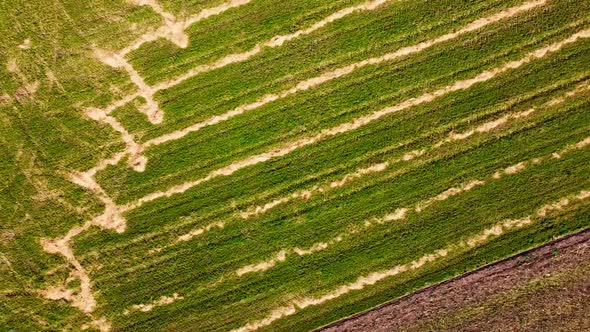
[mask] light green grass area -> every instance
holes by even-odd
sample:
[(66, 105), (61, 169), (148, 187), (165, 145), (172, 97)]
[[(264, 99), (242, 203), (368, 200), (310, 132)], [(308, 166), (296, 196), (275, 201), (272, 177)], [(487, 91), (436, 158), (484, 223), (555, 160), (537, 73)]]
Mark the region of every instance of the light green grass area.
[[(97, 121), (86, 114), (88, 108), (104, 109), (138, 90), (128, 68), (151, 87), (223, 58), (245, 52), (278, 36), (306, 30), (333, 14), (366, 2), (359, 0), (319, 1), (253, 0), (186, 26), (189, 44), (183, 49), (166, 38), (155, 38), (118, 59), (126, 64), (113, 67), (97, 58), (95, 49), (116, 52), (173, 23), (227, 2), (222, 0), (156, 1), (167, 12), (168, 22), (155, 8), (130, 1), (9, 1), (0, 5), (0, 331), (108, 330), (117, 331), (232, 331), (309, 331), (411, 292), (590, 226), (590, 199), (581, 194), (590, 190), (590, 111), (590, 34), (532, 58), (526, 56), (590, 28), (590, 2), (571, 0), (539, 0), (536, 7), (404, 56), (359, 68), (327, 82), (264, 103), (235, 116), (158, 145), (145, 145), (150, 141), (294, 87), (301, 82), (340, 68), (458, 31), (472, 22), (524, 4), (524, 0), (392, 0), (369, 10), (355, 11), (276, 47), (263, 47), (253, 56), (211, 69), (152, 94), (163, 116), (163, 123), (152, 123), (140, 111), (151, 95), (134, 95)], [(415, 261), (446, 247), (449, 254), (352, 290), (336, 291), (367, 276)], [(528, 217), (532, 223), (493, 234), (475, 247), (460, 246), (504, 221)], [(362, 118), (430, 95), (435, 97), (356, 126)], [(80, 225), (88, 225), (53, 253), (44, 250), (42, 244), (75, 233)], [(286, 147), (347, 123), (353, 126), (285, 151)], [(450, 92), (444, 89), (487, 72), (492, 75), (464, 89)], [(129, 167), (130, 151), (148, 160), (143, 172)], [(539, 208), (566, 198), (567, 202), (541, 216)], [(87, 172), (86, 185), (72, 178), (99, 165), (96, 174)], [(71, 295), (52, 300), (46, 291), (53, 288)], [(241, 275), (242, 268), (266, 262), (267, 267)], [(407, 208), (401, 219), (382, 222), (385, 216)], [(75, 306), (81, 300), (96, 301), (86, 312)], [(499, 67), (525, 59), (525, 63), (495, 74)], [(328, 296), (332, 297), (307, 306), (299, 301)], [(119, 219), (97, 219), (119, 209)], [(457, 189), (475, 180), (483, 181), (466, 190)], [(103, 220), (119, 222), (119, 232)], [(433, 203), (419, 211), (414, 208), (425, 202)]]

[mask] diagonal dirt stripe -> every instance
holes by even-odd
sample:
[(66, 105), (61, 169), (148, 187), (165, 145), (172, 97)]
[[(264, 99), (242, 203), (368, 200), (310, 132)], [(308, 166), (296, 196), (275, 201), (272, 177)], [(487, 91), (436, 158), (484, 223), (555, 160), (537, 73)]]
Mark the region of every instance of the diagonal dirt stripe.
[(506, 124), (510, 121), (525, 118), (547, 107), (552, 107), (564, 102), (566, 98), (570, 98), (590, 89), (590, 81), (585, 81), (572, 90), (563, 95), (551, 100), (540, 107), (534, 108), (534, 107), (524, 111), (507, 114), (494, 120), (482, 124), (472, 129), (460, 133), (450, 132), (448, 137), (428, 148), (420, 150), (415, 150), (405, 153), (402, 157), (384, 162), (375, 164), (357, 169), (357, 170), (327, 184), (314, 186), (308, 189), (297, 191), (289, 195), (281, 197), (261, 205), (250, 208), (240, 213), (240, 217), (244, 219), (248, 219), (264, 213), (279, 205), (284, 204), (296, 199), (305, 200), (310, 199), (313, 195), (324, 193), (336, 188), (340, 188), (353, 181), (360, 178), (384, 171), (394, 164), (409, 161), (422, 156), (428, 151), (435, 150), (449, 143), (468, 139), (474, 135), (486, 133), (496, 129)]

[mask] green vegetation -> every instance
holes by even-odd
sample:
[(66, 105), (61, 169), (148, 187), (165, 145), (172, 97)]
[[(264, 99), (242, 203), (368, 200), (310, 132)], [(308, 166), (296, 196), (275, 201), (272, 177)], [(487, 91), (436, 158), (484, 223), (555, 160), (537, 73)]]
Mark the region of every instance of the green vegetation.
[[(571, 198), (590, 189), (590, 145), (578, 144), (590, 136), (590, 34), (530, 60), (527, 55), (590, 28), (590, 3), (571, 0), (548, 0), (522, 12), (407, 55), (363, 67), (303, 91), (299, 91), (159, 145), (137, 146), (284, 90), (330, 71), (458, 31), (468, 23), (523, 4), (523, 0), (435, 1), (389, 1), (373, 9), (354, 12), (276, 47), (265, 47), (251, 57), (199, 74), (153, 94), (165, 118), (161, 124), (150, 123), (141, 110), (151, 96), (139, 94), (96, 121), (86, 114), (88, 107), (104, 108), (138, 90), (126, 68), (133, 68), (148, 84), (155, 85), (232, 54), (244, 52), (274, 36), (295, 33), (343, 9), (365, 3), (360, 0), (283, 2), (255, 0), (196, 22), (185, 29), (191, 43), (182, 49), (164, 37), (144, 44), (119, 59), (127, 64), (111, 68), (93, 53), (94, 48), (117, 52), (164, 24), (157, 8), (121, 0), (86, 3), (11, 0), (0, 5), (0, 249), (0, 329), (10, 331), (109, 329), (120, 331), (222, 331), (247, 327), (300, 300), (324, 296), (367, 275), (416, 261), (443, 248), (454, 248), (443, 257), (313, 305), (295, 305), (292, 312), (259, 325), (261, 331), (307, 331), (553, 239), (590, 227), (590, 199)], [(428, 94), (436, 97), (290, 150), (280, 155), (239, 167), (248, 158), (282, 150), (291, 143)], [(181, 19), (225, 1), (161, 1), (161, 7)], [(496, 234), (474, 247), (459, 246), (499, 223), (530, 216), (532, 223)], [(525, 58), (525, 62), (458, 91), (444, 92), (445, 87)], [(131, 154), (103, 162), (123, 151), (143, 154), (148, 159), (144, 172), (130, 167)], [(80, 230), (52, 255), (46, 241)], [(566, 197), (569, 201), (541, 216), (539, 208)], [(242, 275), (239, 269), (266, 262), (269, 266)], [(76, 182), (71, 176), (98, 166), (97, 171)], [(383, 222), (384, 216), (408, 208), (400, 219)], [(452, 191), (475, 180), (483, 181), (471, 189)], [(51, 288), (59, 290), (63, 299), (49, 299)], [(84, 312), (77, 302), (97, 301)], [(151, 195), (185, 185), (151, 200)], [(433, 202), (427, 208), (416, 210), (423, 202)], [(243, 212), (260, 210), (246, 218)], [(378, 170), (358, 171), (382, 165)]]

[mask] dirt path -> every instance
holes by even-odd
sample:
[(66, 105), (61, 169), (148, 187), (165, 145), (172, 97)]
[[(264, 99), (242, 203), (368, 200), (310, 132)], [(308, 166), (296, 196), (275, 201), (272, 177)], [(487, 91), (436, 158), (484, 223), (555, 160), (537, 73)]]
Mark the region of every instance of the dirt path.
[[(262, 205), (256, 206), (240, 213), (240, 217), (244, 219), (249, 219), (264, 213), (279, 205), (284, 204), (296, 199), (308, 200), (315, 195), (327, 192), (330, 190), (343, 187), (353, 181), (369, 175), (387, 170), (392, 165), (402, 162), (406, 162), (422, 156), (426, 153), (426, 149), (421, 150), (414, 150), (404, 154), (402, 157), (381, 163), (374, 164), (367, 167), (358, 168), (354, 173), (347, 174), (340, 179), (336, 180), (324, 185), (317, 185), (309, 189), (298, 191), (284, 197), (282, 197)], [(436, 144), (428, 150), (433, 150), (453, 141), (464, 140), (477, 133), (487, 133), (507, 123), (509, 119), (518, 119), (530, 115), (534, 109), (527, 111), (506, 115), (496, 120), (485, 123), (478, 127), (461, 134), (451, 133), (448, 138)]]
[(130, 309), (126, 309), (123, 314), (128, 315), (134, 311), (147, 312), (152, 310), (157, 307), (166, 305), (171, 304), (179, 300), (181, 300), (185, 297), (179, 295), (178, 293), (175, 293), (170, 296), (162, 296), (157, 300), (152, 301), (151, 303), (145, 304), (138, 304), (132, 305)]
[(411, 98), (401, 103), (360, 117), (332, 128), (325, 129), (316, 135), (305, 137), (270, 151), (249, 157), (213, 171), (205, 177), (173, 186), (167, 190), (154, 192), (121, 207), (121, 212), (130, 211), (156, 199), (167, 197), (182, 193), (198, 185), (220, 176), (229, 176), (241, 169), (261, 163), (279, 157), (284, 156), (296, 150), (334, 136), (354, 130), (387, 116), (409, 108), (435, 100), (435, 99), (453, 92), (467, 89), (476, 84), (490, 80), (500, 74), (520, 67), (535, 60), (543, 58), (549, 54), (557, 52), (565, 46), (574, 43), (581, 38), (590, 38), (590, 28), (576, 33), (563, 40), (529, 53), (519, 60), (511, 61), (493, 69), (485, 71), (472, 78), (458, 81), (450, 85), (415, 98)]
[(117, 153), (110, 158), (101, 160), (92, 168), (85, 172), (87, 176), (94, 177), (96, 173), (103, 170), (110, 165), (116, 165), (125, 157), (129, 157), (128, 162), (130, 167), (136, 171), (144, 172), (147, 160), (143, 155), (143, 146), (135, 142), (135, 139), (133, 135), (129, 133), (117, 119), (107, 114), (102, 110), (95, 108), (89, 108), (86, 112), (87, 116), (96, 121), (105, 123), (111, 126), (116, 131), (120, 133), (122, 139), (126, 146), (124, 151)]
[(185, 31), (190, 25), (208, 17), (219, 14), (229, 9), (249, 3), (252, 0), (235, 0), (227, 2), (215, 7), (205, 9), (185, 20), (179, 20), (173, 15), (165, 11), (156, 0), (131, 0), (140, 6), (146, 5), (151, 7), (154, 11), (162, 17), (164, 22), (157, 30), (148, 32), (142, 35), (129, 45), (118, 51), (109, 51), (94, 49), (94, 55), (98, 60), (114, 68), (121, 68), (125, 70), (139, 91), (128, 95), (112, 103), (103, 110), (107, 114), (141, 96), (145, 99), (146, 103), (139, 108), (140, 112), (146, 115), (148, 120), (154, 124), (158, 124), (163, 121), (164, 115), (158, 104), (154, 99), (154, 95), (157, 91), (145, 82), (143, 78), (124, 57), (131, 52), (140, 48), (143, 44), (154, 41), (160, 38), (167, 39), (177, 46), (185, 49), (189, 43), (189, 38)]
[(73, 266), (74, 270), (71, 275), (80, 280), (80, 290), (76, 295), (72, 290), (64, 288), (65, 286), (50, 287), (46, 290), (42, 292), (45, 297), (49, 299), (56, 300), (63, 299), (72, 303), (73, 306), (85, 313), (91, 313), (94, 309), (96, 302), (91, 290), (91, 281), (86, 271), (76, 258), (71, 248), (70, 243), (71, 239), (85, 231), (91, 226), (91, 222), (88, 222), (83, 225), (71, 229), (64, 237), (53, 240), (42, 240), (42, 247), (47, 253), (59, 254), (65, 257), (68, 262)]
[[(253, 217), (270, 209), (276, 206), (287, 202), (293, 199), (307, 199), (316, 194), (325, 192), (329, 190), (342, 186), (353, 180), (382, 170), (388, 166), (389, 162), (385, 163), (377, 164), (364, 168), (362, 168), (353, 173), (346, 175), (341, 179), (330, 182), (329, 185), (317, 186), (273, 201), (264, 205), (255, 207), (241, 213), (241, 216), (246, 219)], [(434, 145), (437, 148), (449, 142), (466, 139), (471, 136), (477, 133), (484, 133), (496, 128), (504, 124), (509, 120), (522, 118), (540, 110), (533, 108), (525, 111), (507, 114), (498, 119), (487, 122), (474, 128), (462, 133), (449, 132), (449, 137)], [(209, 231), (214, 228), (224, 228), (227, 223), (219, 221), (193, 230), (185, 234), (181, 235), (172, 243), (162, 247), (154, 248), (152, 252), (157, 252), (182, 242), (188, 241)], [(564, 96), (558, 97), (542, 105), (540, 109), (549, 106), (555, 106), (563, 102), (568, 98), (575, 97), (580, 93), (590, 89), (590, 84), (586, 81), (577, 85), (573, 90), (566, 92)], [(405, 154), (399, 159), (407, 161), (420, 156), (424, 151), (412, 151)], [(290, 254), (301, 254), (311, 249), (306, 249), (294, 248), (298, 251), (289, 251)], [(96, 167), (85, 173), (89, 176), (93, 176), (96, 172)], [(318, 248), (324, 247), (320, 244), (316, 247), (312, 246), (313, 251), (318, 251)], [(559, 156), (560, 151), (554, 153), (554, 156)], [(98, 166), (97, 167), (106, 167), (106, 163)], [(495, 177), (499, 177), (501, 172), (497, 172)], [(533, 160), (532, 163), (536, 163), (540, 160)], [(330, 240), (329, 244), (336, 243)]]
[(199, 130), (207, 126), (214, 125), (277, 100), (315, 87), (335, 79), (348, 75), (361, 68), (371, 65), (376, 65), (419, 52), (440, 43), (448, 41), (470, 32), (475, 31), (493, 23), (510, 18), (522, 13), (546, 4), (548, 0), (535, 0), (499, 12), (490, 16), (478, 19), (466, 25), (457, 31), (443, 35), (431, 40), (425, 41), (415, 45), (402, 48), (394, 52), (388, 53), (382, 56), (368, 59), (324, 73), (323, 74), (300, 82), (291, 88), (275, 94), (268, 94), (249, 104), (242, 105), (226, 113), (214, 116), (204, 121), (192, 125), (185, 128), (159, 137), (146, 142), (145, 147), (161, 144), (170, 141), (180, 139), (188, 134)]
[(72, 305), (88, 315), (94, 311), (96, 302), (92, 290), (92, 282), (87, 272), (74, 255), (71, 245), (71, 241), (77, 236), (86, 231), (92, 226), (96, 226), (106, 230), (114, 230), (122, 234), (126, 227), (126, 222), (119, 212), (117, 206), (112, 200), (96, 182), (95, 179), (87, 174), (74, 172), (71, 176), (70, 180), (74, 183), (95, 193), (105, 206), (104, 213), (88, 221), (82, 225), (71, 228), (63, 237), (54, 239), (44, 239), (40, 242), (44, 250), (49, 253), (62, 255), (73, 268), (69, 277), (80, 280), (80, 291), (76, 292), (61, 285), (57, 286), (52, 286), (41, 292), (46, 298), (54, 300), (63, 299), (72, 303)]
[[(141, 76), (128, 61), (116, 53), (95, 49), (94, 52), (95, 57), (100, 61), (114, 68), (122, 68), (127, 72), (131, 80), (136, 86), (140, 92), (135, 93), (123, 99), (126, 101), (135, 99), (135, 97), (140, 96), (146, 100), (146, 104), (140, 107), (139, 111), (147, 116), (147, 119), (154, 124), (160, 124), (163, 120), (163, 114), (158, 105), (153, 98), (155, 92), (144, 80)], [(118, 101), (113, 104), (109, 105), (105, 111), (106, 114), (123, 105), (121, 101)]]
[[(118, 163), (123, 154), (103, 162), (87, 172), (81, 173), (73, 173), (72, 181), (95, 193), (105, 206), (105, 212), (81, 226), (72, 228), (64, 237), (57, 239), (44, 241), (43, 246), (49, 252), (63, 255), (74, 268), (71, 274), (81, 280), (81, 291), (73, 297), (71, 293), (66, 292), (64, 296), (70, 298), (74, 305), (85, 312), (92, 312), (94, 304), (89, 277), (72, 252), (70, 245), (72, 239), (92, 226), (96, 226), (106, 229), (124, 232), (126, 223), (121, 213), (137, 208), (150, 201), (184, 192), (189, 189), (219, 176), (228, 176), (243, 168), (285, 155), (295, 150), (335, 135), (353, 130), (372, 122), (382, 117), (435, 99), (451, 92), (466, 89), (477, 83), (489, 80), (499, 74), (519, 67), (529, 62), (543, 57), (552, 52), (556, 52), (566, 45), (573, 43), (579, 39), (590, 37), (590, 29), (577, 33), (566, 39), (530, 53), (520, 60), (510, 62), (492, 70), (486, 71), (471, 79), (458, 81), (449, 86), (421, 96), (361, 117), (347, 123), (321, 131), (318, 135), (302, 138), (284, 146), (259, 155), (255, 155), (212, 172), (204, 178), (184, 183), (173, 187), (165, 191), (149, 194), (138, 200), (123, 206), (117, 206), (94, 179), (96, 171), (112, 163)], [(90, 111), (89, 115), (105, 121), (115, 128), (121, 125), (103, 113)], [(140, 150), (131, 142), (132, 138), (121, 126), (117, 131), (121, 132), (125, 141), (132, 150)], [(142, 161), (137, 164), (131, 162), (141, 170)], [(379, 6), (382, 2), (369, 2), (375, 6)], [(333, 19), (340, 16), (336, 15)]]
[[(300, 311), (311, 306), (317, 306), (347, 294), (375, 284), (380, 281), (405, 272), (419, 269), (425, 265), (443, 258), (452, 253), (458, 253), (465, 252), (480, 246), (486, 243), (490, 240), (503, 234), (508, 231), (521, 228), (543, 219), (538, 210), (534, 213), (526, 217), (514, 220), (506, 220), (499, 223), (466, 240), (455, 243), (429, 254), (424, 255), (420, 258), (406, 264), (394, 266), (390, 269), (371, 273), (367, 275), (359, 277), (356, 281), (339, 287), (321, 296), (315, 297), (311, 297), (295, 300), (287, 300), (284, 302), (290, 304), (277, 308), (264, 318), (247, 324), (240, 328), (233, 330), (233, 332), (250, 332), (269, 325), (279, 319), (295, 314)], [(567, 197), (569, 204), (587, 199), (589, 195), (587, 190)], [(565, 206), (561, 206), (559, 210), (565, 208)], [(543, 208), (553, 205), (549, 204)]]
[[(380, 225), (389, 222), (403, 220), (407, 218), (410, 212), (419, 214), (424, 210), (430, 207), (434, 204), (469, 191), (475, 188), (486, 184), (494, 180), (497, 180), (507, 175), (513, 175), (519, 173), (528, 167), (541, 165), (546, 162), (556, 158), (555, 153), (562, 155), (572, 151), (586, 147), (590, 145), (590, 136), (583, 140), (542, 157), (516, 163), (516, 164), (495, 172), (485, 178), (475, 179), (455, 187), (450, 188), (434, 196), (418, 202), (413, 206), (399, 208), (392, 212), (382, 217), (365, 220), (362, 225), (352, 225), (346, 231), (331, 239), (324, 242), (318, 242), (306, 249), (296, 248), (286, 248), (282, 249), (269, 260), (247, 265), (240, 268), (235, 273), (240, 276), (248, 273), (261, 272), (274, 267), (277, 263), (286, 261), (289, 255), (306, 256), (324, 250), (340, 242), (344, 239), (363, 233), (374, 226)], [(539, 216), (545, 217), (548, 212), (561, 209), (571, 203), (566, 197), (550, 206), (542, 207), (539, 211)], [(585, 195), (590, 194), (590, 192), (581, 193), (580, 199), (586, 199)]]
[[(548, 298), (536, 297), (540, 301), (533, 301), (531, 306), (521, 304), (510, 308), (504, 303), (499, 310), (485, 316), (478, 316), (476, 320), (466, 321), (464, 325), (453, 325), (445, 327), (447, 321), (452, 317), (463, 314), (467, 310), (478, 307), (482, 309), (488, 300), (502, 294), (510, 295), (512, 291), (538, 280), (545, 280), (557, 274), (568, 274), (580, 267), (588, 264), (590, 257), (590, 229), (561, 239), (494, 264), (489, 265), (446, 282), (431, 286), (369, 311), (330, 325), (320, 330), (325, 332), (386, 331), (422, 331), (435, 329), (439, 331), (505, 331), (522, 330), (522, 323), (536, 312), (544, 316), (542, 325), (525, 330), (547, 331), (560, 329), (571, 322), (562, 317), (542, 314), (551, 311), (546, 309), (542, 302), (558, 305), (567, 300), (555, 301), (568, 293), (569, 287), (560, 287), (559, 292)], [(590, 301), (590, 293), (585, 292), (586, 302)], [(565, 298), (574, 299), (573, 293)], [(571, 331), (580, 331), (580, 329), (565, 329)], [(510, 310), (506, 313), (500, 313), (506, 309)], [(534, 294), (543, 294), (537, 290)], [(585, 293), (575, 292), (580, 295)]]
[[(371, 0), (359, 5), (346, 8), (330, 15), (309, 27), (290, 34), (276, 36), (267, 41), (258, 44), (248, 51), (228, 55), (212, 63), (197, 66), (179, 77), (151, 86), (147, 85), (141, 76), (124, 57), (129, 53), (139, 48), (145, 43), (164, 38), (169, 40), (176, 45), (182, 48), (187, 48), (189, 41), (184, 31), (189, 26), (198, 21), (248, 3), (252, 0), (234, 0), (212, 8), (204, 9), (199, 13), (190, 17), (186, 20), (179, 20), (173, 15), (165, 11), (156, 0), (135, 0), (138, 5), (147, 5), (164, 18), (164, 25), (155, 31), (146, 33), (122, 50), (113, 52), (99, 50), (95, 52), (95, 56), (104, 63), (112, 67), (125, 69), (133, 82), (138, 88), (139, 92), (128, 95), (119, 100), (115, 101), (104, 109), (107, 114), (133, 100), (138, 96), (144, 97), (147, 102), (139, 111), (146, 114), (150, 122), (157, 124), (163, 121), (163, 113), (154, 99), (154, 94), (159, 91), (173, 87), (199, 74), (221, 68), (230, 64), (244, 61), (262, 52), (264, 48), (271, 48), (280, 47), (286, 42), (311, 33), (335, 21), (357, 12), (362, 11), (374, 10), (383, 4), (393, 0)], [(221, 121), (211, 119), (210, 121)]]

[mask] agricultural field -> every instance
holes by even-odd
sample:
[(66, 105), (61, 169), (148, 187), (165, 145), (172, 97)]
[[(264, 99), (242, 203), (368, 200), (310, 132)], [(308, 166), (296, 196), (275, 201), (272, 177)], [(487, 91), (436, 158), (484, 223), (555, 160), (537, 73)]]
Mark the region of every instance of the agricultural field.
[[(577, 0), (286, 0), (97, 0), (91, 1), (5, 0), (0, 3), (0, 325), (1, 331), (310, 331), (553, 240), (590, 227), (590, 2)], [(588, 268), (567, 276), (587, 280)]]

